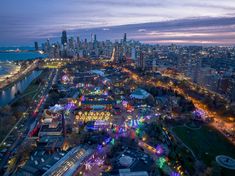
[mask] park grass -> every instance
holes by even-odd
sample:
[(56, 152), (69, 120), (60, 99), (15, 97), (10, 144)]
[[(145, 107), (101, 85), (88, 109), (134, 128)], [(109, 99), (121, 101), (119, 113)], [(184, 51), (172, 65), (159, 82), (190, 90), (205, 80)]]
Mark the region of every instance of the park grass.
[(206, 165), (210, 166), (213, 161), (215, 161), (215, 157), (218, 155), (227, 155), (233, 158), (235, 158), (235, 146), (226, 139), (222, 134), (211, 127), (207, 126), (208, 125), (203, 125), (200, 129), (196, 130), (193, 130), (186, 127), (181, 126), (179, 127), (174, 127), (173, 130), (178, 137), (189, 147), (190, 147), (198, 158), (204, 161)]

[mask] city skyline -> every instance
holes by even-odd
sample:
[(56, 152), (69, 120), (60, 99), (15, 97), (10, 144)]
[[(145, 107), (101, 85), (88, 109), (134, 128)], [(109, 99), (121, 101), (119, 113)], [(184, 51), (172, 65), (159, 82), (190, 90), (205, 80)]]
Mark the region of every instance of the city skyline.
[(155, 43), (164, 44), (177, 43), (175, 44), (210, 45), (234, 45), (235, 41), (234, 37), (235, 33), (235, 16), (234, 12), (235, 8), (235, 4), (232, 0), (220, 1), (213, 1), (209, 0), (201, 2), (192, 0), (188, 1), (182, 1), (178, 2), (173, 0), (169, 0), (162, 2), (148, 0), (135, 2), (129, 1), (96, 1), (92, 0), (86, 1), (79, 1), (71, 0), (70, 2), (61, 0), (57, 1), (52, 0), (48, 1), (43, 0), (35, 2), (24, 0), (19, 2), (14, 0), (8, 1), (3, 0), (0, 9), (0, 20), (1, 24), (0, 35), (0, 46), (25, 45), (30, 45), (34, 40), (42, 41), (49, 37), (52, 40), (58, 40), (61, 31), (64, 30), (68, 31), (68, 35), (78, 35), (82, 38), (87, 38), (92, 33), (96, 33), (99, 41), (109, 39), (113, 40), (118, 39), (122, 36), (124, 32), (128, 33), (128, 38), (142, 41), (140, 42), (155, 44)]
[(1, 0), (0, 5), (0, 169), (0, 175), (11, 176), (138, 176), (234, 176), (235, 164), (235, 0), (86, 0)]

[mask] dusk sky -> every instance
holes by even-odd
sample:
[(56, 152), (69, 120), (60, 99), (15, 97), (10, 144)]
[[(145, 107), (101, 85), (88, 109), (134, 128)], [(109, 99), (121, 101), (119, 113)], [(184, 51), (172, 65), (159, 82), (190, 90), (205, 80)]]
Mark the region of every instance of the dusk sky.
[(69, 35), (79, 35), (83, 38), (88, 36), (92, 33), (97, 33), (98, 39), (102, 40), (109, 39), (113, 40), (121, 38), (124, 32), (128, 32), (128, 38), (139, 40), (143, 42), (165, 44), (171, 43), (188, 44), (207, 44), (212, 45), (216, 44), (231, 45), (235, 45), (235, 0), (155, 0), (1, 0), (0, 5), (0, 46), (17, 45), (31, 45), (34, 40), (42, 41), (48, 38), (52, 39), (60, 36), (62, 30), (67, 30)]

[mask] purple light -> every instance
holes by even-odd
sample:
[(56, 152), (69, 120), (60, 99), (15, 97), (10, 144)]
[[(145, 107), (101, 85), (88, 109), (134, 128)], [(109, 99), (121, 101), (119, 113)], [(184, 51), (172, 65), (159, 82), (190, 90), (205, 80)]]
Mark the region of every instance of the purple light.
[(109, 138), (105, 139), (105, 143), (107, 144), (112, 141), (110, 140), (112, 139), (110, 136)]
[(106, 96), (108, 95), (108, 91), (106, 91), (102, 94)]
[(171, 172), (170, 176), (179, 176), (181, 175), (177, 172)]
[(102, 149), (102, 145), (98, 145), (97, 148), (97, 149), (99, 153)]
[(62, 76), (62, 81), (66, 82), (70, 80), (69, 79), (67, 75), (63, 75), (65, 76)]
[(81, 101), (85, 101), (85, 96), (82, 96), (81, 99)]
[(129, 123), (128, 125), (133, 128), (137, 128), (139, 125), (139, 124), (138, 120), (134, 119), (132, 119)]
[(128, 103), (127, 101), (123, 100), (122, 103), (123, 106), (126, 107), (127, 107)]
[(201, 117), (205, 116), (205, 112), (201, 110), (197, 109), (198, 110), (193, 111), (194, 115), (198, 116), (196, 117)]
[(75, 104), (71, 102), (69, 103), (65, 106), (66, 111), (67, 110), (73, 109), (71, 110), (73, 110), (77, 108)]
[(158, 155), (162, 155), (164, 152), (164, 150), (162, 146), (161, 145), (157, 145), (156, 150), (156, 154)]
[(152, 117), (149, 115), (147, 115), (146, 118), (149, 119)]

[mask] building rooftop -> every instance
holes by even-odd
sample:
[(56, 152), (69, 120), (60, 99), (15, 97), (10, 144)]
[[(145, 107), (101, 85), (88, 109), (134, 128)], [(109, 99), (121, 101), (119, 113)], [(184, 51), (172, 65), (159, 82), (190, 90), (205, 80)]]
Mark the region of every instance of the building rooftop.
[(137, 88), (139, 89), (137, 89), (133, 92), (132, 93), (130, 96), (131, 98), (140, 99), (146, 99), (150, 94), (146, 91), (143, 89)]

